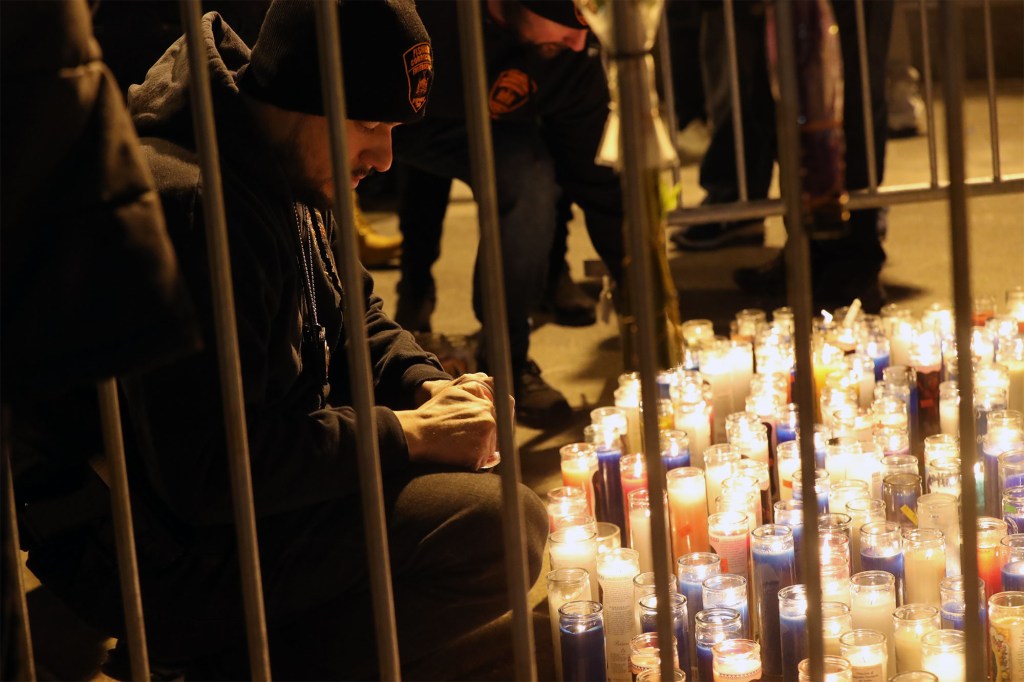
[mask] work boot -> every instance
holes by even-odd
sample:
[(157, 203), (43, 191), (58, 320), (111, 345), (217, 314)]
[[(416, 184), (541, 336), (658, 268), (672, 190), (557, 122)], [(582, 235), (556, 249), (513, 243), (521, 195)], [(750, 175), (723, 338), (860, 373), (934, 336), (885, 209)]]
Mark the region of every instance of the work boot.
[(763, 245), (765, 227), (763, 219), (741, 221), (698, 224), (684, 227), (671, 235), (670, 240), (679, 250), (688, 251), (704, 251), (743, 245)]
[[(812, 294), (814, 309), (824, 308), (829, 310), (848, 305), (856, 298), (861, 300), (862, 308), (866, 313), (877, 314), (888, 298), (879, 276), (881, 267), (853, 260), (832, 260), (819, 258), (812, 261)], [(732, 277), (740, 289), (747, 293), (780, 299), (786, 296), (787, 290), (785, 257), (781, 253), (761, 266), (737, 269)]]
[(596, 302), (582, 290), (571, 277), (568, 266), (564, 265), (558, 274), (551, 282), (542, 304), (542, 308), (553, 313), (556, 324), (564, 326), (577, 327), (589, 326), (596, 322)]
[(425, 283), (412, 282), (402, 279), (396, 287), (397, 301), (394, 321), (409, 332), (432, 332), (431, 317), (436, 305), (436, 289), (432, 280)]
[(886, 89), (887, 113), (887, 124), (890, 137), (896, 138), (911, 137), (922, 135), (927, 132), (926, 107), (919, 90), (920, 75), (916, 68), (906, 65), (888, 69)]
[(528, 359), (518, 371), (514, 370), (514, 387), (515, 409), (517, 419), (527, 425), (535, 424), (540, 425), (548, 424), (561, 418), (565, 418), (571, 413), (571, 409), (565, 397), (558, 391), (545, 382), (541, 375), (541, 370), (534, 361)]
[(402, 235), (384, 235), (376, 232), (366, 219), (361, 210), (356, 196), (353, 191), (355, 227), (357, 231), (359, 258), (364, 267), (369, 269), (382, 267), (391, 265), (401, 255)]

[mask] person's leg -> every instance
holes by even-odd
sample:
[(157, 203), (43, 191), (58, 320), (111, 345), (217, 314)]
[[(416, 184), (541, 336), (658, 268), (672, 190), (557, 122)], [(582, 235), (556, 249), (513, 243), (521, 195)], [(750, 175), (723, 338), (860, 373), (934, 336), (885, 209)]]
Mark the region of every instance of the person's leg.
[(567, 259), (568, 224), (572, 219), (572, 201), (563, 193), (558, 202), (554, 236), (550, 252), (546, 285), (540, 309), (553, 312), (555, 323), (565, 326), (587, 326), (596, 323), (596, 302), (582, 290), (572, 278)]
[(400, 260), (401, 278), (397, 286), (397, 304), (395, 321), (409, 331), (431, 331), (430, 318), (436, 303), (436, 291), (431, 269), (440, 255), (440, 241), (453, 178), (434, 174), (413, 166), (404, 168), (406, 179), (400, 200), (399, 227), (403, 237), (403, 247)]

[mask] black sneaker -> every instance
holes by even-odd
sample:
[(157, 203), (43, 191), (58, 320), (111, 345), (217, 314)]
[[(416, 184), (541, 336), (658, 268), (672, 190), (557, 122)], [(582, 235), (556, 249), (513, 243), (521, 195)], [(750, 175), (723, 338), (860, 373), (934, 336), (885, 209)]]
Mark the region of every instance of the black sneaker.
[[(880, 266), (871, 266), (857, 261), (831, 260), (815, 260), (812, 266), (813, 305), (815, 309), (832, 309), (850, 304), (855, 298), (859, 298), (866, 313), (876, 314), (887, 301), (887, 295), (879, 277)], [(747, 293), (780, 298), (786, 294), (786, 268), (783, 254), (780, 254), (760, 267), (738, 268), (732, 277), (740, 289)]]
[(571, 408), (563, 395), (544, 381), (540, 369), (534, 361), (528, 359), (522, 368), (514, 375), (515, 410), (518, 421), (528, 424), (532, 422), (540, 424), (568, 416), (571, 412)]
[(573, 280), (567, 268), (563, 268), (555, 278), (549, 287), (542, 305), (543, 309), (552, 313), (556, 324), (564, 326), (581, 327), (593, 325), (596, 321), (596, 302), (581, 289)]
[(762, 218), (744, 221), (712, 223), (693, 225), (682, 228), (670, 236), (670, 240), (678, 249), (686, 251), (702, 251), (742, 245), (763, 245), (765, 227)]

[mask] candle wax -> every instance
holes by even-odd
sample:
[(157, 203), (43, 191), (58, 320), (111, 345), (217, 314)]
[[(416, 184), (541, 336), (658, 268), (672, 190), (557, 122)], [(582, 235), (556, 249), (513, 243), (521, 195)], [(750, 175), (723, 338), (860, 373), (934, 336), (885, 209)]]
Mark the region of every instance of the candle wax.
[(774, 552), (761, 550), (755, 546), (752, 551), (753, 565), (753, 574), (751, 582), (753, 589), (753, 603), (758, 607), (758, 619), (762, 661), (764, 672), (769, 675), (780, 675), (782, 671), (782, 657), (778, 593), (781, 588), (791, 585), (795, 582), (795, 559), (793, 551), (789, 549)]
[(562, 626), (560, 639), (564, 680), (568, 682), (586, 682), (605, 679), (606, 672), (604, 628), (599, 623), (580, 631), (571, 627)]
[(613, 523), (621, 529), (625, 528), (625, 518), (621, 501), (622, 497), (621, 476), (620, 469), (621, 451), (616, 449), (603, 449), (599, 447), (597, 450), (599, 467), (598, 475), (595, 479), (595, 500), (597, 508), (596, 520)]
[(809, 655), (809, 646), (806, 629), (806, 615), (791, 616), (781, 615), (779, 621), (782, 658), (782, 680), (796, 680), (798, 676), (798, 663)]

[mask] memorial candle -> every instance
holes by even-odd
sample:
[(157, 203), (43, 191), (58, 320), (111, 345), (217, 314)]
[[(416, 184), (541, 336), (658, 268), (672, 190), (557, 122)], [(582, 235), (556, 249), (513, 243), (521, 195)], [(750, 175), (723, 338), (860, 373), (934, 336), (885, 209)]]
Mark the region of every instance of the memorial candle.
[[(830, 478), (828, 472), (823, 469), (815, 469), (815, 484), (814, 486), (817, 500), (818, 514), (829, 513), (828, 498), (830, 487)], [(802, 469), (797, 469), (793, 474), (793, 500), (801, 500), (803, 495), (802, 476)]]
[(1024, 533), (1015, 533), (1004, 537), (1001, 541), (1001, 550), (1003, 554), (1003, 565), (1001, 570), (1002, 584), (1003, 591), (1021, 591), (1024, 586)]
[[(963, 630), (965, 610), (964, 578), (961, 574), (954, 576), (948, 576), (940, 582), (940, 600), (942, 605), (940, 611), (942, 629), (950, 629)], [(979, 609), (979, 617), (984, 624), (987, 604), (985, 586), (983, 580), (979, 579), (978, 584), (979, 595), (978, 599)]]
[(940, 384), (939, 393), (940, 431), (945, 434), (955, 436), (959, 435), (959, 405), (960, 399), (957, 381), (947, 381)]
[(686, 432), (673, 430), (668, 430), (660, 432), (660, 450), (662, 462), (666, 472), (677, 468), (690, 466), (690, 459), (689, 442)]
[(777, 410), (775, 423), (776, 425), (775, 432), (777, 444), (781, 444), (787, 442), (795, 440), (796, 436), (796, 432), (799, 424), (797, 407), (794, 403), (790, 403), (782, 406)]
[[(847, 514), (839, 513), (819, 514), (818, 521), (820, 544), (823, 549), (826, 544), (825, 540), (833, 537), (837, 540), (845, 540), (841, 543), (843, 552), (847, 557), (852, 576), (853, 563), (852, 558), (852, 517)], [(840, 543), (834, 541), (828, 544), (839, 545)]]
[(698, 372), (684, 372), (673, 390), (673, 401), (676, 407), (675, 428), (688, 434), (691, 466), (704, 467), (704, 452), (712, 444), (711, 435), (712, 406), (711, 401), (705, 400), (705, 388), (702, 375)]
[(597, 574), (599, 578), (604, 609), (607, 657), (607, 679), (611, 682), (626, 682), (630, 680), (628, 665), (630, 641), (633, 635), (634, 622), (633, 589), (633, 579), (639, 572), (639, 555), (634, 549), (618, 549), (600, 555), (597, 566)]
[[(922, 669), (935, 675), (943, 682), (966, 682), (966, 639), (964, 633), (956, 630), (936, 630), (925, 635), (921, 640), (922, 658)], [(993, 679), (1005, 679), (999, 677)]]
[[(622, 495), (620, 466), (622, 453), (618, 428), (613, 425), (613, 420), (609, 419), (598, 425), (590, 425), (584, 428), (584, 434), (587, 441), (595, 446), (598, 462), (598, 474), (595, 480), (595, 493), (596, 519), (600, 521), (612, 523), (621, 528), (625, 527), (624, 511), (621, 503)], [(624, 423), (624, 415), (620, 420)], [(613, 408), (597, 408), (601, 409), (615, 409)]]
[(739, 340), (729, 340), (729, 353), (730, 375), (733, 383), (732, 396), (732, 411), (736, 411), (744, 407), (746, 395), (749, 395), (754, 366), (753, 344), (749, 341)]
[[(630, 658), (629, 662), (630, 672), (634, 682), (643, 679), (648, 680), (652, 678), (645, 673), (657, 671), (660, 666), (660, 650), (657, 632), (645, 632), (639, 634), (632, 639), (630, 645)], [(674, 662), (674, 667), (679, 667), (678, 658)], [(675, 644), (675, 636), (672, 643)], [(653, 679), (661, 679), (656, 677)]]
[(602, 604), (591, 601), (572, 601), (563, 605), (559, 610), (560, 643), (562, 660), (563, 678), (566, 682), (589, 682), (606, 679), (606, 660), (605, 639)]
[(597, 531), (598, 551), (599, 554), (621, 547), (621, 530), (617, 525), (607, 522), (597, 522), (596, 527)]
[(773, 520), (775, 524), (784, 525), (790, 528), (793, 534), (796, 566), (798, 579), (800, 578), (802, 570), (801, 558), (802, 554), (803, 522), (803, 505), (799, 499), (775, 502)]
[(960, 574), (960, 523), (958, 503), (955, 497), (946, 493), (930, 493), (919, 497), (918, 502), (918, 512), (919, 528), (924, 529), (936, 529), (942, 532), (945, 540), (946, 570), (947, 575)]
[(942, 354), (938, 336), (931, 330), (918, 335), (911, 353), (911, 363), (915, 371), (918, 399), (920, 434), (921, 438), (940, 432), (939, 405), (939, 386), (941, 382)]
[(770, 524), (757, 527), (751, 535), (753, 602), (758, 610), (759, 637), (762, 647), (764, 673), (777, 676), (782, 673), (782, 650), (779, 617), (779, 590), (796, 583), (795, 561), (792, 532), (787, 526)]
[(673, 543), (673, 554), (676, 558), (692, 552), (706, 552), (710, 547), (708, 539), (707, 526), (708, 512), (704, 471), (695, 467), (681, 467), (670, 471), (667, 475), (667, 484)]
[(1024, 486), (1024, 449), (1018, 449), (1005, 452), (999, 456), (999, 488), (1003, 491), (1013, 487)]
[(643, 454), (624, 455), (620, 462), (620, 474), (623, 498), (621, 502), (626, 523), (624, 528), (627, 537), (630, 537), (629, 528), (629, 494), (636, 490), (647, 489), (647, 475), (645, 458)]
[[(824, 677), (822, 682), (854, 682), (851, 665), (848, 661), (838, 655), (825, 655), (823, 662)], [(815, 682), (812, 678), (812, 668), (810, 658), (805, 658), (798, 664), (798, 682)], [(902, 681), (904, 682), (922, 682), (916, 681)]]
[(928, 488), (931, 493), (947, 493), (959, 499), (962, 489), (961, 459), (957, 457), (939, 458), (932, 460), (928, 472)]
[(746, 576), (749, 556), (748, 529), (748, 514), (740, 512), (728, 511), (714, 514), (709, 517), (709, 540), (712, 548), (721, 558), (721, 571)]
[(850, 549), (852, 564), (852, 572), (856, 573), (863, 570), (861, 563), (861, 545), (860, 538), (862, 526), (868, 523), (885, 520), (884, 504), (882, 500), (859, 498), (847, 502), (846, 510), (851, 519), (851, 540)]
[(563, 446), (560, 451), (563, 486), (580, 488), (585, 492), (588, 505), (589, 513), (596, 515), (594, 479), (598, 471), (598, 459), (595, 446), (588, 443), (574, 443)]
[(985, 457), (985, 491), (986, 501), (985, 506), (986, 514), (990, 516), (1001, 516), (1000, 509), (1002, 494), (999, 484), (999, 456), (1007, 452), (1024, 448), (1024, 433), (1021, 413), (1011, 410), (994, 410), (987, 415), (987, 431), (983, 438), (982, 447)]
[[(676, 571), (679, 592), (687, 597), (689, 625), (690, 631), (696, 632), (694, 622), (696, 614), (703, 609), (702, 591), (703, 587), (703, 581), (708, 577), (721, 573), (721, 558), (716, 554), (708, 552), (699, 552), (683, 555), (677, 560)], [(691, 655), (693, 650), (691, 645)]]
[[(677, 666), (687, 670), (692, 669), (689, 654), (689, 641), (687, 603), (685, 596), (677, 593), (669, 593), (672, 615), (672, 628), (676, 644), (676, 656)], [(641, 598), (639, 603), (641, 631), (646, 633), (655, 632), (657, 627), (658, 600), (656, 595), (650, 594)]]
[(750, 639), (731, 639), (717, 643), (712, 647), (713, 661), (713, 682), (748, 682), (762, 679), (762, 666), (760, 645)]
[(888, 388), (907, 405), (909, 422), (908, 421), (911, 443), (918, 448), (923, 439), (921, 431), (919, 408), (919, 396), (915, 371), (913, 367), (895, 364), (883, 371), (883, 379)]
[(906, 602), (940, 606), (939, 583), (945, 576), (946, 567), (945, 550), (945, 541), (942, 531), (935, 529), (916, 529), (904, 534), (904, 561), (906, 596)]
[(904, 592), (904, 572), (901, 529), (898, 524), (886, 521), (867, 523), (861, 527), (860, 538), (861, 566), (865, 572), (886, 572), (893, 576), (895, 593), (902, 599)]
[(790, 500), (793, 496), (793, 473), (800, 468), (800, 458), (799, 443), (793, 439), (779, 444), (776, 450), (777, 477), (779, 481), (780, 500)]
[(877, 631), (883, 634), (887, 643), (888, 677), (896, 673), (893, 613), (896, 609), (895, 583), (892, 575), (883, 571), (864, 571), (853, 576), (851, 583), (851, 613), (855, 630), (864, 628)]
[(820, 567), (819, 572), (821, 584), (822, 601), (835, 601), (850, 604), (850, 592), (851, 576), (849, 562), (846, 553), (823, 547), (820, 556)]
[(749, 514), (750, 530), (760, 525), (762, 514), (760, 487), (758, 479), (753, 476), (737, 473), (724, 481), (721, 495), (716, 501), (716, 511), (741, 511)]
[(707, 498), (710, 510), (715, 501), (721, 494), (722, 482), (736, 472), (741, 456), (731, 445), (722, 443), (711, 446), (704, 452), (705, 464), (705, 480), (707, 487)]
[(703, 609), (696, 614), (694, 637), (696, 644), (696, 659), (697, 679), (701, 681), (708, 681), (713, 680), (713, 646), (721, 642), (733, 639), (741, 639), (741, 630), (742, 626), (739, 615), (735, 610), (726, 608)]
[(822, 414), (820, 409), (821, 397), (825, 387), (827, 377), (834, 372), (843, 371), (845, 367), (843, 359), (844, 355), (843, 349), (833, 343), (824, 335), (815, 333), (812, 338), (814, 392), (816, 419), (822, 422)]
[[(977, 482), (980, 495), (978, 502), (979, 513), (991, 515), (990, 508), (998, 505), (991, 499), (998, 495), (998, 455), (987, 456), (984, 449), (985, 438), (988, 431), (990, 414), (1005, 409), (1006, 401), (1006, 393), (1003, 388), (989, 387), (976, 384), (974, 394), (974, 415), (976, 426), (976, 431), (978, 462), (981, 466), (981, 479)], [(992, 450), (998, 449), (997, 443), (992, 443)]]
[(853, 678), (860, 682), (886, 682), (889, 676), (887, 672), (888, 662), (888, 651), (885, 634), (871, 629), (856, 629), (843, 635), (840, 640), (841, 655), (851, 664)]
[(759, 483), (760, 508), (758, 516), (765, 523), (770, 523), (772, 516), (772, 498), (771, 483), (768, 463), (763, 461), (751, 459), (743, 459), (738, 464), (738, 471), (739, 475), (751, 476), (757, 479)]
[(621, 409), (626, 417), (625, 441), (627, 454), (635, 454), (643, 451), (643, 438), (641, 422), (640, 385), (639, 376), (634, 372), (620, 375), (618, 388), (613, 392), (615, 407)]
[(994, 595), (1001, 591), (1001, 575), (1002, 559), (1000, 550), (1001, 540), (1007, 533), (1007, 523), (1001, 519), (988, 517), (978, 517), (977, 522), (977, 557), (979, 577), (984, 581), (987, 594)]
[(725, 441), (725, 417), (734, 411), (734, 383), (732, 373), (731, 347), (729, 341), (716, 339), (707, 343), (699, 351), (701, 373), (712, 389), (713, 426), (712, 433), (712, 442), (721, 443)]
[(917, 527), (917, 499), (922, 494), (921, 477), (916, 474), (892, 474), (883, 478), (883, 497), (886, 507), (886, 516), (887, 520), (897, 523), (906, 530), (911, 530)]
[(591, 593), (590, 581), (587, 571), (581, 568), (564, 568), (550, 571), (546, 578), (550, 625), (557, 679), (566, 679), (563, 674), (562, 664), (559, 609), (567, 603), (577, 601), (589, 601)]
[(1024, 486), (1017, 486), (1005, 490), (1002, 496), (1002, 516), (1008, 525), (1008, 530), (1012, 533), (1017, 533), (1024, 532)]
[(782, 588), (779, 592), (779, 625), (781, 641), (782, 669), (782, 679), (791, 680), (796, 678), (799, 662), (807, 657), (809, 649), (807, 633), (806, 615), (808, 602), (806, 586), (801, 583)]
[(995, 359), (997, 363), (1006, 367), (1009, 377), (1009, 385), (1007, 397), (1007, 405), (1010, 410), (1024, 411), (1024, 332), (1011, 336), (999, 336)]
[[(650, 595), (655, 594), (656, 590), (655, 575), (653, 571), (648, 571), (637, 574), (633, 579), (633, 591), (634, 619), (635, 625), (634, 634), (642, 632), (641, 623), (641, 617), (640, 600), (644, 597)], [(668, 587), (668, 591), (672, 593), (676, 592), (676, 580), (670, 576), (670, 581)]]
[(638, 489), (628, 494), (630, 546), (638, 552), (640, 572), (654, 571), (650, 515), (651, 515), (649, 493), (647, 489)]
[(829, 502), (830, 513), (847, 513), (847, 506), (849, 502), (859, 499), (863, 499), (867, 500), (871, 499), (871, 494), (868, 483), (864, 481), (856, 479), (847, 479), (830, 485)]
[(890, 344), (888, 339), (884, 335), (877, 332), (870, 331), (865, 334), (865, 338), (862, 344), (864, 352), (873, 360), (873, 370), (876, 382), (883, 381), (883, 370), (890, 365)]
[(747, 580), (742, 576), (731, 574), (719, 574), (704, 579), (702, 590), (702, 605), (705, 609), (718, 608), (730, 608), (740, 614), (742, 625), (742, 638), (750, 638), (752, 633), (748, 602)]
[(993, 595), (988, 601), (989, 639), (992, 656), (992, 671), (994, 680), (1024, 680), (1024, 592), (1009, 591)]
[(901, 672), (920, 670), (922, 661), (921, 640), (925, 634), (940, 629), (940, 619), (938, 609), (933, 606), (918, 604), (910, 604), (897, 608), (893, 613), (894, 634), (897, 670)]
[[(550, 534), (548, 543), (550, 555), (550, 565), (552, 569), (571, 568), (581, 568), (586, 570), (589, 576), (597, 576), (597, 563), (598, 559), (596, 531), (586, 527), (571, 527), (557, 530)], [(596, 601), (598, 594), (596, 581), (590, 580), (591, 593), (588, 598)]]
[(547, 494), (547, 509), (549, 521), (549, 531), (553, 532), (556, 528), (556, 521), (561, 518), (589, 514), (588, 505), (585, 491), (581, 488), (575, 487), (562, 486), (550, 489)]
[(822, 626), (824, 651), (827, 656), (840, 656), (840, 651), (839, 641), (842, 635), (854, 629), (850, 607), (847, 603), (823, 601), (821, 605), (822, 611)]

